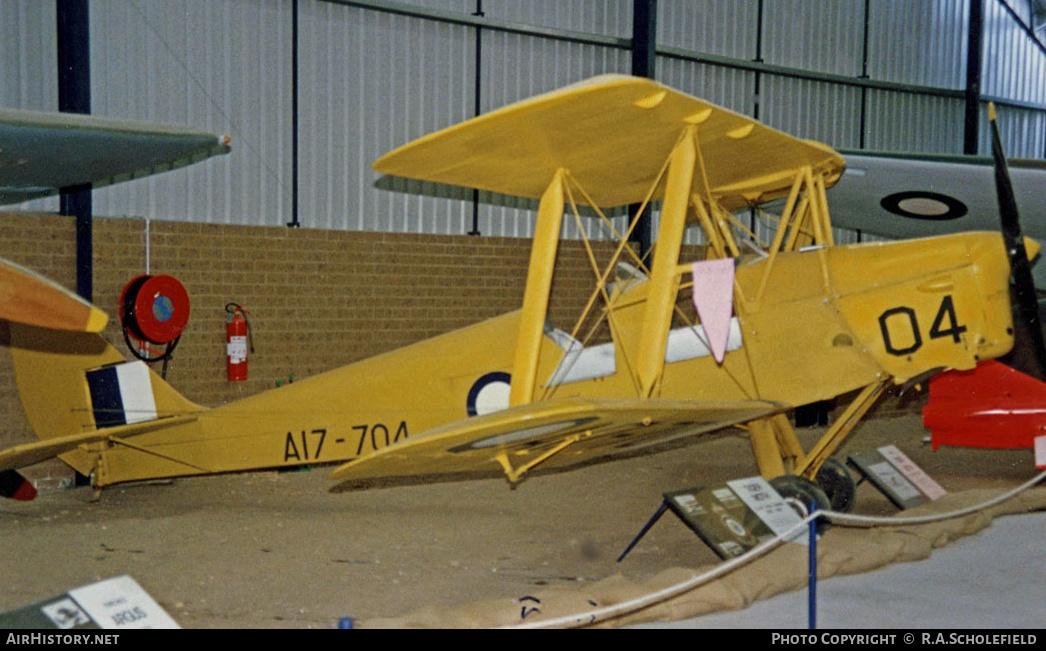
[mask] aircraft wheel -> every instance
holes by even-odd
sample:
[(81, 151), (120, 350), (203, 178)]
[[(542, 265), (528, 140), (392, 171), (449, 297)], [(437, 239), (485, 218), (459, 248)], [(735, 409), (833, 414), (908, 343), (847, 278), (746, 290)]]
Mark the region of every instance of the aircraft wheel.
[(854, 506), (856, 493), (856, 481), (845, 463), (834, 457), (829, 457), (822, 465), (816, 476), (816, 483), (824, 492), (829, 500), (831, 510), (839, 512), (850, 512)]
[[(831, 504), (829, 498), (819, 486), (804, 477), (793, 475), (783, 475), (770, 480), (770, 485), (785, 499), (793, 499), (801, 503), (808, 510), (804, 516), (819, 510), (831, 510)], [(817, 527), (820, 534), (829, 528), (829, 521), (825, 518), (820, 518)]]

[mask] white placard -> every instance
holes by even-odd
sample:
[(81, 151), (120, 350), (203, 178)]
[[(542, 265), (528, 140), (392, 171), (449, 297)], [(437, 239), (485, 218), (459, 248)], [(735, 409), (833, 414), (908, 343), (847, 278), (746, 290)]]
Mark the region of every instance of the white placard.
[[(757, 476), (739, 480), (728, 481), (727, 485), (770, 529), (774, 534), (780, 536), (797, 526), (802, 520), (798, 513), (780, 496), (764, 478)], [(807, 538), (804, 531), (801, 527), (789, 540), (803, 544), (807, 544)]]
[(903, 475), (930, 500), (936, 500), (945, 495), (946, 491), (916, 464), (895, 446), (890, 445), (878, 448), (879, 452)]
[(130, 577), (125, 575), (72, 590), (68, 594), (101, 629), (176, 629), (181, 627)]
[(887, 461), (872, 464), (869, 468), (889, 490), (891, 490), (903, 501), (911, 500), (922, 496), (922, 494), (911, 482), (906, 479), (895, 466)]

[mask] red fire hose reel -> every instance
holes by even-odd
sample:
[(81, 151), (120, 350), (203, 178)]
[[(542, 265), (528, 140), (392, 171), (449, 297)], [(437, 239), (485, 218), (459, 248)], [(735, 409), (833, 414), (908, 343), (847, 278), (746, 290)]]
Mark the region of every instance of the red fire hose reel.
[[(166, 364), (188, 322), (190, 311), (189, 297), (183, 285), (170, 275), (145, 275), (135, 277), (124, 287), (120, 300), (120, 319), (126, 343), (136, 357), (147, 362), (164, 361), (166, 370)], [(165, 345), (164, 353), (156, 355), (150, 355), (148, 344)], [(137, 340), (138, 345), (132, 344), (132, 339)]]

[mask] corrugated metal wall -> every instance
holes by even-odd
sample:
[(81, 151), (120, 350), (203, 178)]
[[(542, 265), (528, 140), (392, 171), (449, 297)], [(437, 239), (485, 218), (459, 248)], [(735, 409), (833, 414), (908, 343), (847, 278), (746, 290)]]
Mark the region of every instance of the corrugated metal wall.
[[(56, 38), (56, 13), (54, 3), (35, 0), (12, 0), (0, 4), (0, 107), (45, 111), (56, 111), (58, 107), (57, 92), (57, 55), (54, 45)], [(47, 199), (24, 204), (25, 209), (45, 212), (58, 212), (58, 199)]]
[(57, 110), (57, 77), (56, 73), (57, 57), (54, 46), (56, 34), (55, 4), (33, 0), (8, 0), (0, 10), (0, 50), (0, 106), (36, 110)]
[(387, 190), (373, 187), (377, 176), (370, 169), (370, 163), (397, 143), (404, 143), (422, 134), (454, 124), (473, 115), (471, 90), (474, 73), (472, 30), (453, 24), (319, 2), (302, 3), (301, 31), (309, 36), (300, 40), (300, 161), (299, 212), (303, 226), (341, 229), (463, 233), (466, 203), (428, 198), (437, 190), (425, 184), (396, 180)]
[[(1007, 5), (1000, 2), (987, 2), (985, 11), (984, 76), (983, 91), (986, 96), (1012, 101), (1016, 106), (1000, 105), (999, 110), (999, 126), (1007, 148), (1007, 155), (1032, 158), (1046, 158), (1043, 129), (1046, 119), (1042, 106), (1046, 104), (1046, 46), (1031, 34), (1029, 4), (1021, 0), (1007, 0)], [(979, 148), (984, 152), (990, 149), (989, 133), (984, 119), (982, 125)], [(1040, 31), (1038, 37), (1043, 38), (1046, 34)], [(1011, 12), (1010, 7), (1019, 10)]]
[(868, 52), (867, 75), (875, 80), (950, 89), (962, 89), (965, 83), (967, 33), (969, 25), (970, 0), (868, 0)]
[(165, 0), (136, 0), (132, 2), (94, 2), (90, 3), (92, 88), (93, 113), (186, 124), (232, 136), (234, 154), (177, 172), (95, 191), (94, 212), (99, 215), (139, 215), (159, 219), (170, 218), (231, 224), (278, 224), (289, 220), (291, 94), (289, 68), (291, 26), (282, 0), (225, 1), (195, 0), (172, 2)]
[[(475, 211), (471, 191), (377, 177), (369, 163), (389, 149), (475, 114), (597, 74), (630, 71), (631, 0), (416, 0), (404, 2), (297, 0), (94, 0), (91, 4), (92, 105), (94, 113), (184, 123), (233, 136), (233, 153), (189, 168), (95, 192), (95, 214), (189, 221), (280, 226), (298, 218), (303, 227), (527, 236), (532, 230), (532, 203), (483, 193)], [(760, 119), (787, 132), (824, 141), (836, 147), (951, 153), (962, 152), (967, 32), (971, 0), (659, 0), (657, 77), (660, 81)], [(983, 95), (1000, 101), (1000, 118), (1011, 155), (1046, 157), (1046, 54), (1021, 23), (1021, 11), (1010, 12), (999, 0), (985, 0)], [(35, 0), (6, 0), (0, 4), (0, 104), (52, 110), (56, 105), (54, 4)], [(294, 159), (293, 103), (295, 45), (297, 49), (298, 159)], [(28, 205), (54, 211), (55, 200)], [(987, 152), (986, 125), (982, 124), (981, 152)], [(1027, 0), (1004, 0), (1020, 9)]]

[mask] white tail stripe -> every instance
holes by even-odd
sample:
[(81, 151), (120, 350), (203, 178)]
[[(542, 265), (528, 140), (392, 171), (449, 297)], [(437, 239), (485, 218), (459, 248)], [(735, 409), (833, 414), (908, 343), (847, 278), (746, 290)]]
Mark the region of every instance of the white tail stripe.
[(98, 427), (105, 427), (142, 422), (158, 418), (149, 369), (143, 361), (134, 361), (87, 370), (87, 374), (95, 420)]

